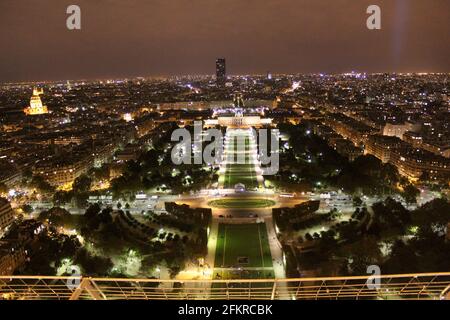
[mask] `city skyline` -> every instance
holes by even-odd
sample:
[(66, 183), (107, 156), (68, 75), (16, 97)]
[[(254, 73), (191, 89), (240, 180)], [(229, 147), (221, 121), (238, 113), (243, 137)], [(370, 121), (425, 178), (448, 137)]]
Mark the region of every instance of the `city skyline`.
[[(189, 300), (287, 300), (290, 306), (297, 300), (450, 300), (450, 47), (449, 0), (244, 0), (76, 0), (4, 1), (0, 1), (0, 167), (0, 300), (188, 300), (176, 313), (180, 316), (194, 315), (214, 318), (215, 307), (190, 307)], [(223, 311), (229, 315), (272, 315), (271, 303), (251, 304), (242, 303)]]
[[(389, 288), (389, 296), (380, 296), (378, 287), (365, 286), (365, 298), (393, 298), (448, 299), (450, 228), (450, 167), (448, 74), (406, 75), (365, 75), (356, 74), (330, 75), (237, 77), (223, 84), (211, 78), (181, 78), (174, 80), (75, 82), (46, 84), (32, 90), (29, 85), (4, 86), (1, 94), (0, 185), (0, 281), (8, 281), (8, 286), (0, 287), (0, 296), (9, 299), (50, 299), (64, 295), (71, 299), (85, 298), (89, 285), (97, 285), (103, 294), (87, 296), (96, 299), (125, 298), (128, 294), (109, 290), (107, 283), (116, 278), (134, 278), (133, 287), (142, 282), (143, 290), (133, 291), (133, 298), (147, 299), (154, 285), (178, 287), (185, 279), (205, 290), (197, 298), (229, 298), (227, 289), (244, 280), (251, 284), (245, 299), (254, 294), (269, 299), (347, 298), (336, 291), (309, 291), (302, 285), (288, 288), (295, 281), (324, 282), (322, 277), (341, 276), (342, 285), (357, 279), (363, 285), (373, 272), (383, 275), (379, 288)], [(20, 290), (23, 276), (49, 279), (30, 295)], [(422, 286), (409, 292), (412, 278), (428, 282), (426, 291)], [(78, 284), (64, 283), (66, 274), (77, 274)], [(359, 284), (350, 296), (358, 299), (362, 288)], [(48, 296), (44, 295), (57, 282), (62, 284)], [(264, 283), (264, 292), (252, 282)], [(270, 131), (270, 144), (262, 133)], [(88, 284), (92, 276), (103, 278)], [(242, 298), (238, 290), (231, 297)]]
[(31, 81), (47, 81), (67, 79), (85, 79), (166, 76), (189, 74), (214, 74), (214, 60), (218, 57), (227, 57), (228, 74), (263, 74), (269, 70), (276, 74), (342, 73), (354, 71), (371, 73), (384, 72), (450, 72), (448, 33), (449, 2), (437, 0), (427, 4), (422, 1), (375, 1), (381, 8), (382, 30), (368, 30), (366, 25), (368, 1), (353, 3), (343, 0), (334, 3), (284, 0), (276, 2), (270, 1), (258, 4), (229, 1), (212, 4), (202, 0), (196, 0), (190, 5), (157, 1), (148, 2), (136, 1), (126, 4), (115, 1), (90, 3), (86, 1), (78, 1), (81, 11), (82, 30), (70, 31), (65, 27), (67, 2), (40, 1), (39, 7), (4, 0), (0, 5), (3, 26), (0, 32), (6, 48), (0, 54), (0, 82)]

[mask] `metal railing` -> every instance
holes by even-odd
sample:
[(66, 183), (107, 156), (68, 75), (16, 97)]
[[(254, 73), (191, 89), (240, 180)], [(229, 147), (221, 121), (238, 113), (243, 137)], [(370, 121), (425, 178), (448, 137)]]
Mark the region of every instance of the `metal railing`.
[(212, 299), (229, 300), (239, 299), (244, 300), (309, 300), (332, 299), (432, 299), (437, 300), (450, 299), (450, 272), (442, 273), (384, 275), (378, 277), (379, 281), (379, 286), (375, 288), (367, 283), (374, 276), (283, 279), (249, 279), (227, 280), (177, 280), (106, 278), (37, 276), (0, 276), (0, 299), (23, 300), (72, 300), (83, 299), (106, 300), (172, 300), (199, 299), (208, 300)]

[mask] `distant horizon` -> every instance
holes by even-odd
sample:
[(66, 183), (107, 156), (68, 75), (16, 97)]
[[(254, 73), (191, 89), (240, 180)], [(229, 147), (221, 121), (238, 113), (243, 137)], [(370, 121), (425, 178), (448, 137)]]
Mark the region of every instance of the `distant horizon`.
[[(159, 75), (137, 75), (117, 76), (105, 77), (79, 78), (63, 78), (57, 79), (35, 80), (4, 81), (0, 81), (1, 85), (40, 83), (55, 83), (71, 81), (79, 82), (80, 81), (99, 81), (118, 80), (155, 79), (168, 79), (176, 77), (184, 78), (187, 77), (209, 77), (214, 78), (216, 74), (210, 73), (212, 74), (181, 74)], [(450, 75), (450, 71), (410, 71), (412, 72), (395, 71), (391, 72), (387, 71), (370, 72), (355, 70), (339, 72), (300, 72), (290, 73), (274, 72), (268, 71), (273, 76), (291, 76), (322, 75), (331, 76), (351, 74), (379, 75), (384, 74), (413, 75)], [(267, 72), (263, 73), (245, 73), (227, 74), (227, 77), (266, 76)]]

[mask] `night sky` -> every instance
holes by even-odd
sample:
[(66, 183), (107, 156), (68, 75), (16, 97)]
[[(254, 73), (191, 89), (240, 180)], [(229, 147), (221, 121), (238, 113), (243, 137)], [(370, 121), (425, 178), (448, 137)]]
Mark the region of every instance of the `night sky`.
[[(274, 73), (348, 72), (352, 70), (370, 72), (450, 72), (450, 0), (190, 0), (0, 0), (0, 81), (84, 79), (95, 78), (196, 74), (214, 74), (216, 57), (226, 57), (228, 74), (262, 74), (269, 70)], [(366, 8), (371, 4), (379, 4), (382, 10), (382, 31), (373, 31), (366, 29)], [(82, 12), (82, 31), (69, 31), (66, 27), (66, 7), (71, 4), (80, 5)]]

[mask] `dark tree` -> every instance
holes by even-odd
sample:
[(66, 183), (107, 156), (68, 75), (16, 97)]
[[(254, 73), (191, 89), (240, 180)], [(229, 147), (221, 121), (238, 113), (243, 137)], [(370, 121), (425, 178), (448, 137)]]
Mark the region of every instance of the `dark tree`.
[(420, 190), (418, 189), (414, 186), (410, 184), (404, 188), (404, 191), (402, 195), (406, 202), (406, 203), (411, 204), (416, 204), (417, 202), (417, 198), (420, 194)]

